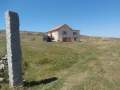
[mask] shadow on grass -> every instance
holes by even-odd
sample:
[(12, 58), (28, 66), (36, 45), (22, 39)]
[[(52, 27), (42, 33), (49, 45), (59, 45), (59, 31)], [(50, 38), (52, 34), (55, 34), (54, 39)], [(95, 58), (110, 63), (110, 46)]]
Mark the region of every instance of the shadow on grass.
[(37, 85), (44, 84), (44, 85), (55, 81), (59, 78), (55, 77), (52, 77), (52, 78), (45, 79), (36, 81), (25, 81), (24, 83), (24, 87), (32, 87)]

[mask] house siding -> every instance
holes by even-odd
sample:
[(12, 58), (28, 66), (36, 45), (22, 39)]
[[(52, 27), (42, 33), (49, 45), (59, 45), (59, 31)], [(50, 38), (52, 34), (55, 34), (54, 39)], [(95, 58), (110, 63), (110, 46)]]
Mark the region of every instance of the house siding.
[[(62, 39), (66, 37), (71, 38), (72, 36), (72, 30), (68, 28), (64, 27), (63, 28), (62, 27), (60, 31), (59, 29), (59, 40), (62, 41), (64, 40)], [(66, 33), (66, 35), (63, 35), (63, 31), (67, 32)]]

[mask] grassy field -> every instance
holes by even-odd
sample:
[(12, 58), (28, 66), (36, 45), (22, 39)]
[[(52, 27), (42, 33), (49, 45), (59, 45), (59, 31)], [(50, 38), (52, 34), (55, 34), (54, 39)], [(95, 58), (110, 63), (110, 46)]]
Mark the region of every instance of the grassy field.
[[(26, 82), (24, 87), (20, 88), (16, 88), (15, 90), (120, 90), (120, 40), (109, 39), (97, 38), (85, 38), (85, 37), (81, 39), (81, 42), (73, 42), (65, 43), (57, 42), (47, 43), (42, 41), (41, 37), (37, 34), (35, 34), (25, 33), (21, 35), (21, 41), (23, 60), (22, 59), (23, 65), (23, 78), (24, 78)], [(4, 39), (0, 39), (0, 52), (4, 51), (5, 53), (5, 43)], [(3, 90), (13, 90), (8, 87), (8, 83), (2, 83), (4, 84), (0, 84), (0, 89)]]

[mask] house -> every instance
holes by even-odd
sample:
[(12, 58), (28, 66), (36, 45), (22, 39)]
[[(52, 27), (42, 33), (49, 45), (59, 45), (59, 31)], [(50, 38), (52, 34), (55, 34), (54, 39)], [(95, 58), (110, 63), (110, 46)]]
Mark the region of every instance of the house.
[(57, 42), (58, 41), (68, 42), (75, 41), (80, 41), (80, 30), (74, 30), (66, 24), (62, 25), (61, 25), (54, 28), (47, 32), (47, 35), (52, 38), (54, 39), (52, 40)]

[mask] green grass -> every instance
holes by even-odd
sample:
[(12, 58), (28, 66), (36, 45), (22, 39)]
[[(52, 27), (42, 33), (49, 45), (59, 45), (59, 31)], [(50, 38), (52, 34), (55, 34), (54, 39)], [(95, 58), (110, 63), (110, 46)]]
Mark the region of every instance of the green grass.
[(5, 55), (6, 51), (6, 49), (5, 40), (0, 40), (0, 58)]
[[(28, 87), (24, 87), (15, 89), (16, 90), (120, 90), (120, 64), (119, 66), (120, 60), (120, 41), (118, 40), (109, 40), (109, 41), (102, 39), (98, 38), (90, 39), (82, 39), (82, 42), (76, 42), (70, 43), (72, 42), (66, 43), (57, 42), (47, 43), (42, 41), (40, 36), (36, 35), (29, 35), (22, 37), (21, 41), (23, 60), (22, 59), (23, 65), (23, 77), (26, 81), (30, 82), (31, 81), (36, 81), (43, 80), (49, 78), (55, 77), (59, 78), (55, 81), (45, 84), (41, 84)], [(8, 83), (4, 83), (0, 85), (1, 90), (13, 90), (8, 87)], [(5, 41), (3, 40), (1, 41), (0, 42), (0, 52), (5, 51)]]

